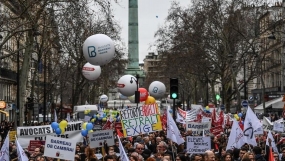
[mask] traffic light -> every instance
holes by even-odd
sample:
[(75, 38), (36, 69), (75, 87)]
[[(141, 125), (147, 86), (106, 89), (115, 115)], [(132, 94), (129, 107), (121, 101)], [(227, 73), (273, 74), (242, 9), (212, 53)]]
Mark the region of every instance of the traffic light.
[(26, 102), (27, 105), (28, 110), (29, 109), (33, 109), (34, 107), (34, 102), (33, 98), (28, 97), (27, 100), (27, 104)]
[(178, 78), (170, 78), (170, 98), (173, 99), (178, 99), (179, 98), (178, 93)]

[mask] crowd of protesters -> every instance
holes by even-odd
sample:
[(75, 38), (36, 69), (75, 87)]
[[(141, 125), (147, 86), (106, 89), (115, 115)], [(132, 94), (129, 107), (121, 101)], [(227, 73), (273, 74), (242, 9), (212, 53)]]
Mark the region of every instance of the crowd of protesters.
[[(125, 138), (119, 138), (115, 137), (115, 146), (108, 146), (107, 144), (102, 148), (91, 148), (87, 145), (86, 141), (82, 143), (77, 143), (75, 156), (74, 161), (119, 161), (120, 159), (119, 139), (120, 139), (127, 155), (130, 161), (204, 161), (265, 161), (269, 160), (269, 148), (266, 144), (267, 132), (264, 132), (264, 135), (260, 135), (256, 137), (258, 144), (259, 145), (254, 147), (251, 145), (245, 144), (239, 149), (226, 150), (227, 143), (231, 128), (228, 124), (224, 129), (224, 132), (216, 136), (210, 135), (211, 139), (211, 149), (201, 154), (193, 154), (187, 153), (186, 143), (179, 145), (166, 138), (166, 131), (162, 131)], [(44, 144), (40, 147), (36, 148), (31, 152), (26, 149), (24, 150), (30, 161), (65, 161), (63, 160), (43, 156), (44, 152)], [(285, 140), (279, 135), (273, 135), (278, 148), (278, 152), (273, 152), (273, 155), (276, 161), (285, 161)], [(2, 121), (1, 123), (0, 132), (2, 140), (2, 144), (9, 130), (13, 130), (14, 124), (13, 122)], [(9, 152), (10, 150), (10, 160), (15, 161), (18, 159), (17, 152), (17, 148), (15, 142), (10, 142)], [(186, 131), (182, 124), (178, 124), (178, 127), (182, 136), (186, 140), (186, 136), (192, 136), (192, 131), (190, 130)], [(43, 123), (35, 124), (36, 126), (43, 125)], [(275, 115), (271, 115), (271, 119), (274, 119)], [(113, 136), (117, 136), (116, 131)]]

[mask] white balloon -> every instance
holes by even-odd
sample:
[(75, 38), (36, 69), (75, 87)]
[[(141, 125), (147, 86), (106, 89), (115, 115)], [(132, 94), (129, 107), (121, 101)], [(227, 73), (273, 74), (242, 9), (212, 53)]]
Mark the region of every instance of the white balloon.
[(160, 98), (164, 97), (165, 91), (166, 93), (166, 88), (164, 84), (162, 82), (158, 81), (155, 81), (151, 83), (149, 87), (149, 90), (148, 90), (151, 96), (153, 96), (155, 98)]
[(119, 97), (120, 100), (127, 100), (129, 98), (125, 96), (121, 94), (120, 94)]
[(96, 66), (89, 63), (87, 63), (83, 66), (82, 70), (82, 73), (85, 78), (89, 80), (95, 80), (100, 76), (101, 72), (101, 68), (100, 66)]
[(128, 97), (128, 99), (131, 103), (135, 103), (135, 95)]
[(108, 101), (108, 96), (106, 95), (101, 95), (100, 98), (100, 102), (104, 102), (103, 103)]
[(168, 95), (167, 100), (168, 103), (173, 103), (173, 99), (170, 98), (170, 95)]
[(126, 75), (122, 76), (118, 81), (117, 86), (119, 92), (123, 95), (128, 97), (134, 95), (136, 90), (137, 90), (137, 81), (136, 77), (135, 77), (131, 75)]
[(115, 50), (114, 43), (111, 38), (106, 35), (102, 34), (96, 34), (91, 36), (86, 39), (83, 45), (83, 54), (85, 58), (90, 64), (94, 65), (98, 65), (100, 66), (108, 63), (114, 58), (115, 54)]

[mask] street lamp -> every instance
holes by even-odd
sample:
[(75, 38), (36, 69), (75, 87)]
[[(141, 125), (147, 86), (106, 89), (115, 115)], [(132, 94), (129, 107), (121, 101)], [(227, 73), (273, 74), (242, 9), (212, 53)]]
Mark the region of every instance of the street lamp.
[(137, 86), (137, 88), (135, 92), (135, 103), (137, 103), (137, 108), (140, 101), (140, 93), (138, 89), (139, 89), (139, 76), (140, 75), (136, 74), (136, 77), (131, 77), (130, 83), (133, 84), (131, 83), (136, 82)]

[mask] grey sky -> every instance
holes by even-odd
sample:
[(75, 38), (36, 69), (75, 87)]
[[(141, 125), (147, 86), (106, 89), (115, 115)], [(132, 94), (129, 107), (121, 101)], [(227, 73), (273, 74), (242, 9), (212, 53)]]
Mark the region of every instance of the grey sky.
[[(142, 62), (145, 56), (149, 52), (154, 51), (154, 48), (149, 49), (150, 45), (150, 44), (154, 43), (154, 33), (157, 31), (158, 27), (163, 25), (168, 14), (168, 9), (170, 8), (172, 0), (138, 0), (138, 6), (139, 10), (138, 14), (139, 18), (139, 61)], [(130, 0), (118, 0), (116, 1), (120, 4), (119, 5), (115, 3), (112, 0), (112, 7), (114, 11), (114, 17), (119, 23), (122, 28), (122, 32), (121, 35), (122, 39), (126, 46), (127, 48), (128, 42), (128, 1)], [(186, 6), (190, 4), (190, 0), (176, 0), (176, 1), (180, 2), (181, 6)]]

